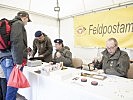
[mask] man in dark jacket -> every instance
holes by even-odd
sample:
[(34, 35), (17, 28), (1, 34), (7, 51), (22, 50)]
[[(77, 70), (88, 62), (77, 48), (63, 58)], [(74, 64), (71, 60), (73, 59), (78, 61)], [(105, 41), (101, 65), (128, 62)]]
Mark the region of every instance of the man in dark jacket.
[[(23, 68), (22, 64), (24, 59), (27, 59), (27, 34), (24, 26), (29, 22), (31, 21), (29, 17), (29, 14), (28, 13), (24, 11), (19, 11), (21, 12), (18, 12), (16, 17), (12, 20), (11, 34), (10, 36), (11, 46), (11, 50), (8, 50), (1, 52), (1, 65), (3, 69), (5, 76), (7, 80), (8, 81), (10, 74), (15, 64), (17, 68), (21, 69)], [(7, 86), (6, 100), (16, 100), (16, 96), (18, 89), (19, 88), (10, 87), (12, 86)]]
[(56, 39), (54, 40), (55, 44), (56, 52), (55, 52), (53, 60), (54, 63), (58, 63), (63, 62), (63, 65), (67, 67), (71, 67), (72, 65), (72, 53), (70, 52), (70, 48), (66, 46), (64, 48), (63, 41), (62, 39)]
[(47, 35), (40, 31), (36, 31), (38, 32), (35, 32), (35, 38), (33, 42), (33, 51), (31, 52), (33, 52), (32, 56), (33, 58), (36, 53), (38, 50), (38, 57), (36, 57), (44, 62), (49, 62), (53, 59), (52, 58), (53, 47), (50, 39)]
[(130, 65), (128, 53), (127, 55), (127, 52), (120, 50), (119, 46), (118, 48), (118, 43), (116, 39), (114, 38), (109, 38), (106, 43), (106, 49), (102, 52), (103, 56), (102, 57), (102, 62), (101, 60), (100, 64), (95, 65), (95, 67), (100, 68), (102, 68), (104, 72), (104, 73), (112, 75), (115, 75), (123, 77), (127, 77), (127, 73)]

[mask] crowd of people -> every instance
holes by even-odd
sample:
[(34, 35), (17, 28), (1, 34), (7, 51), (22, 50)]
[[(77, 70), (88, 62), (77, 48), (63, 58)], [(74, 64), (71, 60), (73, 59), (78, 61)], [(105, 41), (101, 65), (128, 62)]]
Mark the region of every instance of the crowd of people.
[[(11, 37), (10, 35), (11, 45), (11, 49), (9, 50), (4, 51), (0, 51), (0, 96), (0, 100), (16, 100), (16, 96), (18, 89), (18, 88), (7, 86), (7, 83), (9, 79), (10, 74), (14, 66), (17, 65), (15, 66), (21, 70), (22, 71), (23, 70), (23, 66), (22, 64), (24, 59), (28, 60), (27, 59), (27, 56), (29, 53), (30, 59), (35, 58), (36, 52), (38, 55), (38, 59), (42, 60), (43, 62), (54, 63), (52, 64), (63, 62), (64, 67), (65, 66), (72, 67), (72, 52), (71, 52), (69, 47), (68, 46), (64, 46), (64, 43), (62, 39), (56, 39), (54, 40), (55, 46), (52, 45), (52, 41), (51, 40), (44, 32), (40, 31), (36, 31), (35, 34), (35, 38), (33, 42), (33, 49), (30, 48), (30, 51), (28, 51), (27, 39), (27, 35), (25, 27), (24, 26), (28, 23), (26, 22), (31, 22), (30, 18), (28, 13), (24, 11), (19, 11), (13, 20), (11, 31)], [(106, 47), (102, 54), (103, 55), (101, 61), (100, 61), (96, 63), (93, 60), (91, 64), (88, 64), (95, 69), (95, 68), (100, 69), (106, 74), (116, 75), (119, 76), (123, 77), (127, 77), (127, 72), (129, 68), (130, 64), (129, 62), (129, 58), (128, 54), (124, 51), (120, 50), (117, 40), (114, 38), (109, 38), (106, 42)], [(53, 55), (53, 47), (55, 47), (56, 51)]]

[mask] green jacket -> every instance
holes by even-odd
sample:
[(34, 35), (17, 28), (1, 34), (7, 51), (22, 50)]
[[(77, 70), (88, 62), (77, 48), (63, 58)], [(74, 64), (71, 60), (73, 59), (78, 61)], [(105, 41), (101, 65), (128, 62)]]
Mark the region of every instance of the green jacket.
[(127, 75), (128, 70), (130, 65), (129, 58), (128, 54), (124, 51), (122, 51), (118, 48), (115, 54), (111, 56), (108, 52), (109, 51), (105, 50), (101, 53), (103, 54), (102, 61), (102, 68), (106, 74), (116, 75), (119, 76), (126, 77)]
[(38, 50), (38, 55), (43, 55), (43, 57), (42, 61), (48, 62), (52, 61), (52, 57), (53, 47), (51, 41), (49, 37), (46, 36), (48, 35), (43, 34), (45, 38), (44, 41), (39, 41), (38, 39), (34, 39), (33, 44), (33, 56), (32, 54), (33, 58), (36, 53)]
[[(72, 65), (72, 53), (70, 52), (71, 51), (64, 47), (60, 50), (56, 50), (56, 52), (55, 51), (53, 62), (56, 63), (63, 62), (63, 65), (67, 67), (71, 67)], [(56, 58), (56, 53), (58, 52), (62, 53), (61, 54), (61, 57), (60, 58)]]

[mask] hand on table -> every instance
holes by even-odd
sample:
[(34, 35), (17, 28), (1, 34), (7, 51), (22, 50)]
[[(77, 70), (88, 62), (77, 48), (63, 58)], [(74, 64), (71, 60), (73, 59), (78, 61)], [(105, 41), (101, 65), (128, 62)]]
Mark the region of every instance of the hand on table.
[(100, 69), (98, 70), (97, 71), (98, 74), (103, 74), (104, 72), (104, 70)]
[(94, 64), (90, 63), (89, 66), (90, 71), (94, 70)]
[(53, 62), (49, 62), (50, 65), (53, 65)]
[(43, 57), (43, 55), (39, 55), (39, 57)]

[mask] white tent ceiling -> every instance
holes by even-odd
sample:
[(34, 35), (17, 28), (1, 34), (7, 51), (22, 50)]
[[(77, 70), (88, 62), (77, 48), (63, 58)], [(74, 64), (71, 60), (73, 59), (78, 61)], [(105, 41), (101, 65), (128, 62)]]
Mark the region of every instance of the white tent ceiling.
[[(132, 2), (133, 4), (133, 0), (58, 0), (58, 3), (60, 8), (59, 17), (62, 18), (67, 16), (74, 15), (87, 12), (98, 9), (106, 8), (114, 5), (118, 5), (124, 3), (130, 3)], [(28, 10), (30, 11), (39, 13), (53, 17), (56, 17), (57, 19), (57, 12), (54, 11), (54, 7), (58, 6), (57, 5), (57, 0), (0, 0), (0, 5), (5, 5), (17, 8)]]

